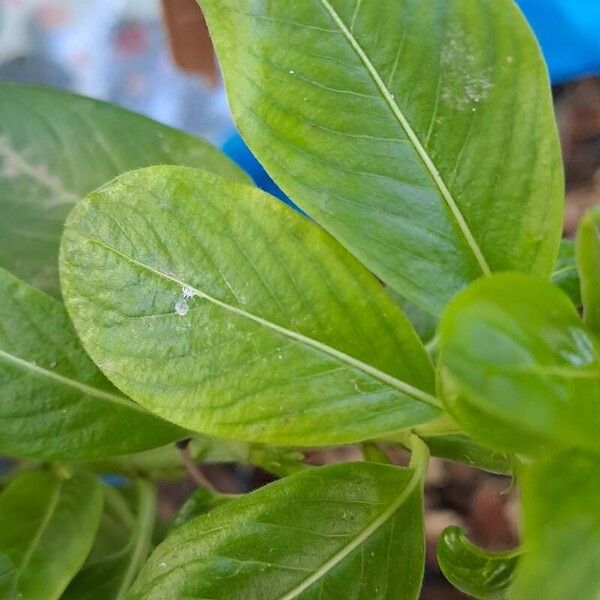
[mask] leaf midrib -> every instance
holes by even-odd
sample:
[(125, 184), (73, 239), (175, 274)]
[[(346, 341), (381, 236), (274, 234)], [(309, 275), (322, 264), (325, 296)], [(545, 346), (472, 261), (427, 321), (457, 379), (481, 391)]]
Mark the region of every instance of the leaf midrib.
[(124, 259), (132, 264), (149, 272), (161, 278), (176, 284), (182, 288), (187, 288), (200, 297), (227, 311), (254, 322), (279, 334), (324, 353), (361, 371), (420, 402), (424, 403), (438, 409), (442, 409), (442, 404), (438, 399), (430, 394), (378, 369), (324, 343), (276, 324), (259, 316), (220, 300), (197, 288), (189, 283), (161, 271), (134, 258), (101, 240), (87, 236), (87, 240), (98, 245)]
[(341, 548), (318, 569), (298, 585), (292, 590), (279, 597), (277, 600), (292, 600), (297, 597), (314, 583), (322, 578), (364, 542), (393, 516), (414, 490), (424, 476), (424, 472), (427, 466), (424, 464), (412, 471), (411, 476), (407, 484), (392, 503), (375, 519), (366, 527), (350, 542)]
[(57, 479), (45, 512), (37, 530), (31, 541), (23, 558), (23, 559), (17, 569), (17, 579), (21, 576), (27, 567), (33, 554), (50, 522), (59, 502), (61, 492), (64, 482), (62, 479)]
[(68, 387), (75, 389), (83, 394), (103, 400), (146, 414), (144, 410), (135, 403), (124, 398), (99, 389), (51, 371), (30, 362), (0, 349), (0, 362), (10, 363), (39, 376), (54, 380)]
[(420, 158), (443, 198), (468, 246), (475, 258), (479, 267), (484, 275), (491, 275), (491, 270), (485, 257), (454, 198), (437, 167), (416, 134), (407, 118), (396, 102), (392, 94), (374, 65), (351, 32), (328, 0), (318, 0), (340, 30), (360, 59), (412, 145)]

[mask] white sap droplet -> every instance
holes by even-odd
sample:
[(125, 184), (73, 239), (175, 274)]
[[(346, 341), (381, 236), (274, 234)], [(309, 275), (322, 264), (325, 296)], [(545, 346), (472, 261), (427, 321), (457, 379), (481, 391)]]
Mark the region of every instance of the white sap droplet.
[(195, 290), (189, 286), (185, 285), (183, 286), (182, 287), (182, 292), (184, 299), (189, 299), (193, 298), (196, 294)]
[(183, 316), (187, 315), (189, 308), (186, 300), (185, 297), (183, 298), (178, 300), (175, 305), (175, 311), (179, 316)]

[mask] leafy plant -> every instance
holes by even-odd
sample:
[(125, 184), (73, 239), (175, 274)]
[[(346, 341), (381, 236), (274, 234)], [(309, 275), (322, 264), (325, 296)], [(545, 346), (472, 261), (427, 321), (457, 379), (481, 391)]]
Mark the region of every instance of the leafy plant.
[[(596, 598), (600, 592), (600, 411), (600, 213), (594, 209), (583, 220), (576, 244), (560, 243), (563, 195), (560, 153), (546, 72), (535, 41), (512, 0), (306, 0), (200, 0), (221, 62), (234, 117), (243, 136), (278, 184), (310, 218), (251, 187), (244, 174), (208, 144), (106, 104), (40, 88), (0, 85), (0, 205), (3, 211), (0, 234), (0, 452), (17, 459), (0, 495), (0, 597), (9, 599), (294, 598), (418, 598), (424, 568), (423, 483), (430, 454), (498, 473), (511, 473), (522, 489), (523, 545), (507, 553), (491, 554), (472, 545), (457, 527), (443, 532), (437, 552), (442, 571), (456, 587), (478, 598)], [(222, 460), (262, 466), (280, 479), (243, 497), (220, 494), (206, 485), (191, 495), (167, 533), (157, 530), (155, 479), (182, 476), (184, 464)], [(304, 461), (304, 449), (341, 444), (358, 444), (366, 460), (314, 468)], [(411, 451), (407, 467), (392, 465), (383, 449), (392, 445)], [(104, 473), (121, 474), (118, 486), (101, 481)]]

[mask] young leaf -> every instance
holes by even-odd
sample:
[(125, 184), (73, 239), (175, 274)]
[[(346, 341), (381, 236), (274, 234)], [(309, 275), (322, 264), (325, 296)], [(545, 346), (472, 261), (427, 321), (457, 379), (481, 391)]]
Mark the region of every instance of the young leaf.
[(519, 274), (501, 274), (474, 283), (451, 302), (442, 319), (440, 330), (440, 377), (448, 410), (465, 431), (483, 443), (501, 450), (534, 453), (546, 445), (575, 446), (600, 450), (600, 413), (597, 408), (600, 395), (600, 341), (586, 330), (570, 300), (559, 290), (549, 283), (531, 276)]
[(82, 565), (92, 546), (102, 513), (102, 495), (100, 483), (91, 475), (81, 474), (66, 479), (47, 471), (30, 471), (19, 475), (0, 495), (0, 555), (4, 555), (14, 566), (16, 572), (13, 582), (16, 597), (31, 600), (53, 600), (58, 598)]
[(552, 283), (561, 289), (569, 296), (576, 307), (581, 307), (581, 298), (580, 281), (577, 268), (576, 259), (576, 250), (575, 243), (571, 240), (563, 239), (560, 248), (558, 258), (553, 270), (551, 279)]
[(584, 308), (584, 320), (596, 333), (600, 333), (600, 209), (597, 207), (587, 212), (580, 225), (577, 240), (577, 261), (581, 282), (581, 291)]
[(424, 561), (421, 483), (422, 471), (371, 463), (337, 465), (305, 471), (276, 482), (246, 496), (233, 500), (187, 523), (175, 531), (159, 546), (143, 569), (131, 592), (131, 600), (172, 597), (217, 598), (254, 598), (288, 600), (295, 598), (408, 600), (418, 598)]
[(85, 564), (62, 596), (60, 600), (125, 600), (128, 591), (144, 563), (150, 551), (156, 518), (156, 501), (155, 492), (152, 485), (145, 481), (137, 480), (135, 486), (134, 513), (130, 509), (129, 504), (117, 490), (105, 487), (105, 509), (99, 531), (90, 554)]
[(452, 585), (461, 591), (473, 597), (485, 600), (502, 600), (508, 597), (508, 590), (512, 583), (521, 551), (513, 551), (492, 553), (486, 552), (469, 542), (459, 527), (452, 526), (445, 529), (438, 542), (437, 549), (437, 557), (440, 568), (445, 576)]
[(368, 268), (410, 300), (435, 314), (468, 282), (496, 270), (519, 270), (549, 275), (557, 254), (562, 226), (563, 179), (560, 152), (546, 69), (533, 35), (513, 0), (449, 0), (434, 3), (421, 0), (311, 0), (298, 2), (282, 0), (201, 0), (224, 75), (231, 107), (240, 132), (277, 183), (300, 206), (350, 249)]
[(179, 528), (197, 516), (205, 514), (217, 507), (235, 498), (235, 496), (217, 493), (205, 488), (198, 488), (187, 499), (173, 520), (173, 528)]
[(153, 167), (125, 174), (90, 195), (76, 207), (67, 220), (61, 254), (61, 276), (65, 301), (88, 353), (118, 387), (153, 412), (193, 430), (222, 437), (292, 446), (323, 445), (363, 440), (429, 420), (440, 414), (433, 392), (432, 366), (412, 327), (375, 278), (316, 224), (252, 187), (232, 183), (214, 175), (187, 167)]
[(83, 350), (63, 306), (57, 300), (26, 284), (0, 268), (0, 424), (0, 452), (9, 455), (34, 458), (88, 458), (115, 455), (151, 448), (186, 436), (186, 432), (149, 414), (138, 405), (123, 397), (102, 375)]
[(526, 552), (519, 567), (515, 584), (514, 600), (529, 600), (536, 597), (544, 600), (593, 599), (600, 597), (600, 494), (600, 462), (597, 457), (575, 452), (568, 452), (555, 456), (546, 457), (525, 470), (520, 480), (522, 492), (523, 533)]
[(223, 155), (208, 143), (135, 114), (108, 104), (50, 89), (11, 84), (0, 84), (0, 247), (0, 264), (35, 286), (55, 296), (59, 295), (57, 256), (64, 219), (76, 201), (103, 183), (130, 169), (157, 164), (182, 164), (210, 170), (232, 179), (243, 181), (246, 177)]
[(423, 435), (422, 439), (427, 444), (432, 455), (497, 474), (507, 474), (511, 472), (511, 464), (509, 458), (505, 453), (493, 450), (479, 444), (465, 434), (446, 434), (444, 435)]

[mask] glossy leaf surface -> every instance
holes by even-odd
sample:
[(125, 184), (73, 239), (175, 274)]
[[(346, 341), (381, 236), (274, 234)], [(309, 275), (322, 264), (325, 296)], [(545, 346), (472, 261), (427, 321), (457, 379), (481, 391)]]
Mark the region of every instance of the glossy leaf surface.
[(360, 600), (417, 599), (419, 592), (424, 560), (422, 502), (419, 479), (423, 473), (375, 463), (354, 463), (309, 470), (279, 481), (215, 509), (175, 530), (157, 549), (144, 568), (132, 591), (131, 599), (211, 598), (215, 599), (246, 598), (289, 600), (293, 598), (331, 600), (345, 599)]
[(520, 270), (549, 276), (557, 254), (562, 225), (562, 167), (546, 69), (534, 38), (513, 0), (256, 0), (201, 0), (222, 68), (233, 114), (242, 136), (282, 189), (377, 275), (410, 300), (436, 314), (467, 283), (493, 270)]
[(546, 457), (525, 471), (520, 479), (522, 495), (523, 534), (527, 552), (523, 555), (516, 580), (514, 600), (528, 600), (538, 598), (546, 600), (591, 599), (600, 597), (600, 470), (600, 461), (597, 456), (589, 456), (572, 451), (552, 457)]
[(99, 481), (89, 475), (76, 475), (69, 479), (64, 479), (48, 471), (31, 471), (20, 475), (0, 494), (0, 555), (4, 555), (15, 566), (16, 576), (13, 580), (15, 597), (30, 600), (54, 600), (58, 598), (84, 562), (91, 548), (102, 512), (102, 495)]
[(136, 482), (132, 503), (128, 502), (119, 491), (113, 488), (105, 487), (105, 507), (99, 531), (90, 554), (85, 564), (62, 596), (60, 600), (124, 600), (130, 587), (137, 576), (151, 549), (156, 516), (156, 502), (155, 491), (150, 483), (140, 480)]
[(50, 89), (11, 84), (0, 84), (0, 235), (0, 264), (31, 284), (56, 296), (60, 294), (57, 264), (59, 243), (65, 218), (76, 201), (103, 183), (130, 169), (157, 164), (181, 164), (207, 169), (233, 179), (243, 180), (244, 176), (229, 160), (210, 144), (141, 116), (108, 104)]
[(444, 314), (440, 329), (440, 376), (447, 407), (454, 418), (464, 430), (483, 443), (506, 451), (537, 452), (545, 445), (576, 446), (600, 450), (600, 413), (597, 408), (600, 395), (600, 343), (584, 326), (570, 300), (559, 290), (549, 283), (531, 276), (516, 274), (501, 274), (475, 283), (453, 300)]
[(151, 448), (186, 436), (186, 432), (149, 414), (138, 405), (123, 396), (109, 383), (83, 350), (64, 307), (57, 300), (26, 284), (0, 268), (0, 425), (0, 453), (22, 457), (49, 458), (88, 458), (115, 455)]
[(577, 241), (577, 260), (581, 281), (581, 290), (584, 309), (584, 320), (596, 333), (600, 335), (600, 209), (596, 208), (587, 213), (580, 224)]
[(444, 530), (438, 542), (437, 549), (437, 558), (440, 569), (453, 586), (472, 597), (487, 600), (503, 600), (508, 597), (508, 590), (513, 581), (520, 554), (518, 551), (492, 553), (486, 552), (469, 542), (459, 527), (452, 526)]
[(88, 352), (114, 384), (151, 411), (192, 430), (223, 437), (291, 446), (322, 445), (365, 439), (425, 421), (439, 414), (434, 396), (432, 366), (412, 327), (372, 275), (316, 224), (252, 187), (234, 184), (208, 173), (181, 167), (154, 167), (126, 174), (88, 196), (70, 214), (63, 239), (61, 273), (65, 302)]

